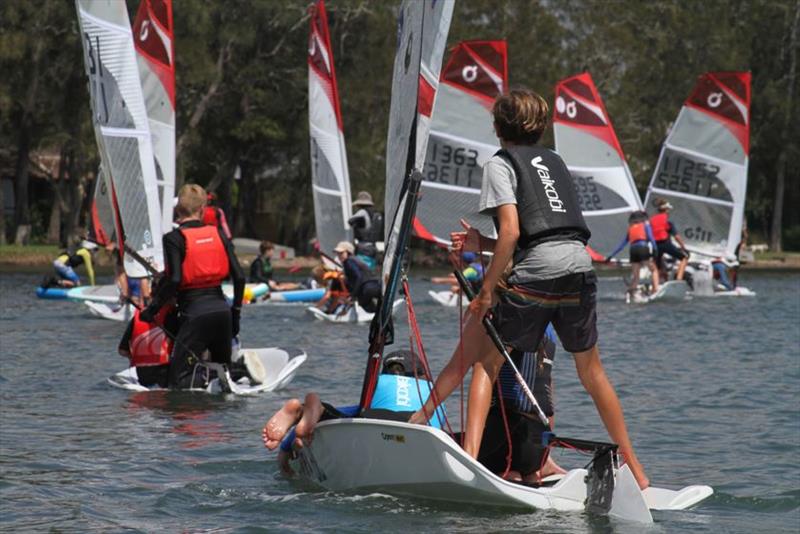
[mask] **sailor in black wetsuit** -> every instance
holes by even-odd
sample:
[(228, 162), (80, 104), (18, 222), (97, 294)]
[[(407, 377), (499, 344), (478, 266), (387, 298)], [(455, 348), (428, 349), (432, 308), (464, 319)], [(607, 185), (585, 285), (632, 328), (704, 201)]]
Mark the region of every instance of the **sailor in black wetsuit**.
[[(164, 305), (176, 297), (179, 321), (179, 329), (170, 363), (169, 386), (175, 390), (205, 385), (193, 383), (195, 366), (204, 350), (208, 349), (212, 361), (230, 366), (232, 338), (239, 333), (240, 313), (245, 284), (245, 275), (236, 258), (232, 244), (217, 227), (205, 225), (202, 221), (206, 198), (203, 188), (195, 184), (187, 184), (180, 189), (176, 211), (179, 227), (164, 235), (163, 244), (166, 261), (166, 277), (153, 297), (152, 303), (141, 315), (142, 320), (150, 322)], [(233, 307), (228, 305), (221, 288), (221, 284), (228, 276), (232, 277), (234, 288)]]
[(358, 208), (348, 222), (354, 233), (355, 243), (355, 253), (358, 259), (365, 263), (371, 269), (375, 269), (377, 265), (377, 258), (378, 252), (376, 243), (383, 239), (383, 215), (374, 209), (374, 204), (370, 193), (366, 191), (360, 191), (353, 203), (353, 208)]

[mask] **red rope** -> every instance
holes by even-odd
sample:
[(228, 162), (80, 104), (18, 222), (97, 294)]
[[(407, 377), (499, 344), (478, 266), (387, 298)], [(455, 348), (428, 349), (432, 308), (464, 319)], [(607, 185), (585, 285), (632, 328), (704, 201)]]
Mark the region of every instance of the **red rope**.
[[(418, 354), (426, 379), (433, 383), (432, 376), (423, 344), (413, 304), (407, 279), (402, 281), (407, 305), (407, 313), (409, 325), (409, 338), (412, 349), (412, 365), (415, 365)], [(423, 410), (426, 418), (429, 422), (433, 416), (439, 417), (439, 413), (450, 435), (453, 436), (453, 432), (446, 414), (439, 410), (441, 403), (436, 392), (435, 385), (431, 389), (431, 396), (434, 400), (435, 408), (433, 414), (429, 414), (425, 408), (425, 402), (423, 400), (418, 380), (416, 383), (419, 397), (423, 405)], [(415, 343), (418, 351), (413, 350)]]

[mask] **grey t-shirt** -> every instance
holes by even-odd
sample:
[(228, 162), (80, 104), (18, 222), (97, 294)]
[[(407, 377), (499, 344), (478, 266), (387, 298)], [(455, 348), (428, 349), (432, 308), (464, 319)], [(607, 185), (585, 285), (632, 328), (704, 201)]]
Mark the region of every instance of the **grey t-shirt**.
[[(521, 284), (531, 281), (553, 279), (570, 274), (593, 271), (591, 258), (581, 242), (573, 240), (566, 241), (546, 241), (525, 252), (521, 258), (517, 257), (511, 274), (508, 281), (513, 284)], [(516, 204), (517, 179), (513, 167), (503, 156), (495, 155), (484, 165), (479, 209), (482, 214), (495, 217), (497, 207), (507, 204)]]

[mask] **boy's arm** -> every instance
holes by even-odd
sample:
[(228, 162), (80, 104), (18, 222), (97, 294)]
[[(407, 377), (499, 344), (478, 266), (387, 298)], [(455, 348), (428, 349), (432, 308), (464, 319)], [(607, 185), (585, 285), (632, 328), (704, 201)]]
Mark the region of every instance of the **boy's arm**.
[(492, 305), (492, 298), (496, 287), (503, 274), (507, 265), (512, 258), (520, 234), (517, 208), (516, 204), (504, 204), (497, 208), (497, 215), (499, 223), (498, 236), (494, 250), (494, 255), (488, 269), (480, 292), (470, 305), (470, 310), (479, 319), (483, 317)]

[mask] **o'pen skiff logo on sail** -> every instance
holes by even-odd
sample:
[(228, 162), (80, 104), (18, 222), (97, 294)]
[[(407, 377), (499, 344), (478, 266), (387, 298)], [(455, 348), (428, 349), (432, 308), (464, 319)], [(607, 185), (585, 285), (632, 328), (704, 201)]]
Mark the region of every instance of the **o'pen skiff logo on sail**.
[(140, 41), (146, 41), (149, 34), (149, 30), (150, 22), (149, 20), (145, 20), (142, 24), (139, 34), (139, 37)]
[(467, 65), (462, 70), (462, 77), (466, 83), (471, 83), (475, 82), (478, 76), (478, 69), (477, 65)]
[(554, 181), (550, 177), (549, 168), (542, 163), (542, 156), (537, 156), (531, 160), (531, 165), (536, 169), (541, 182), (550, 205), (551, 211), (555, 212), (566, 213), (566, 211), (563, 207), (563, 202), (560, 198), (554, 186)]
[(152, 236), (149, 230), (145, 230), (143, 234), (143, 238), (146, 245), (152, 245)]
[(558, 113), (562, 114), (566, 113), (567, 117), (574, 119), (577, 114), (577, 109), (576, 102), (573, 100), (567, 103), (563, 97), (559, 96), (556, 100), (556, 108)]
[(715, 92), (708, 95), (707, 101), (708, 105), (712, 108), (717, 108), (721, 104), (723, 95), (721, 92)]

